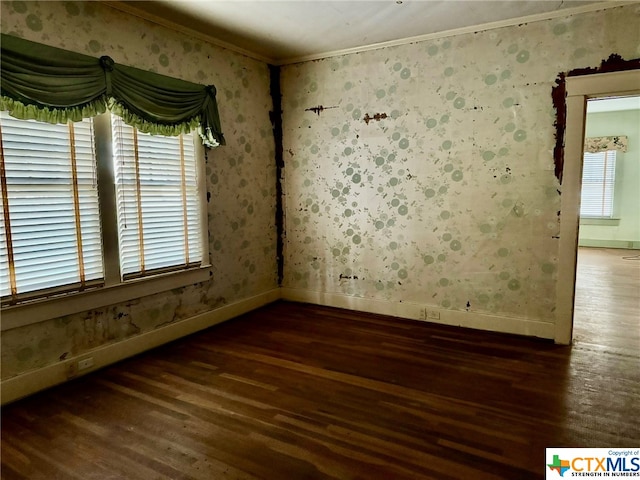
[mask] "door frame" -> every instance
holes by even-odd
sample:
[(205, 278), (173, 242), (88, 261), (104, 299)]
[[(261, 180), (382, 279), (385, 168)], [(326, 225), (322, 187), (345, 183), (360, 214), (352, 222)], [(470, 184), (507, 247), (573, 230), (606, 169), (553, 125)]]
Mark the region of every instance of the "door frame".
[(558, 273), (556, 291), (556, 319), (554, 341), (559, 344), (571, 344), (573, 337), (573, 323), (578, 241), (580, 198), (582, 175), (586, 109), (587, 99), (594, 98), (634, 95), (640, 94), (640, 70), (623, 71), (570, 77), (566, 77), (566, 120), (564, 158), (562, 173), (561, 216), (558, 261)]

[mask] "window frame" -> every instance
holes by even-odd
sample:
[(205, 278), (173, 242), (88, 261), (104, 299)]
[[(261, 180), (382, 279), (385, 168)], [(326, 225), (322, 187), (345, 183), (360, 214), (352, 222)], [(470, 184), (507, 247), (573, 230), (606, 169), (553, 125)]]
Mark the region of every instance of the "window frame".
[(107, 112), (93, 117), (100, 220), (101, 224), (104, 280), (103, 284), (81, 291), (66, 292), (59, 295), (27, 299), (18, 304), (2, 306), (1, 312), (0, 331), (7, 330), (40, 322), (55, 318), (116, 304), (209, 280), (211, 273), (207, 219), (207, 202), (204, 147), (195, 134), (194, 139), (197, 170), (197, 183), (200, 212), (201, 244), (202, 260), (199, 266), (176, 270), (130, 279), (121, 279), (118, 240), (118, 231), (114, 167), (112, 159), (112, 146), (110, 117), (111, 113)]
[[(619, 172), (620, 158), (620, 152), (614, 149), (610, 149), (592, 153), (584, 151), (583, 156), (583, 164), (581, 174), (580, 209), (579, 214), (580, 224), (613, 224), (620, 219), (616, 216), (618, 200), (617, 202), (620, 178)], [(610, 216), (598, 215), (587, 215), (582, 213), (585, 197), (585, 164), (587, 155), (604, 155), (604, 161), (598, 165), (604, 173), (606, 166), (607, 156), (612, 155), (613, 159), (612, 161), (613, 165), (612, 169), (613, 173), (613, 182), (607, 181), (604, 175), (598, 178), (598, 185), (602, 187), (603, 191), (610, 185), (611, 191)], [(604, 204), (606, 196), (604, 194), (597, 198)]]

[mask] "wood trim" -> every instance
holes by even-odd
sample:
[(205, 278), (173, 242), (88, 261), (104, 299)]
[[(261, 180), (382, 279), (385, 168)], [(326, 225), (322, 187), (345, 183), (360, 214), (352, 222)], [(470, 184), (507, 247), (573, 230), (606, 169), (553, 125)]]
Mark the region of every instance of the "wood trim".
[(590, 98), (635, 94), (640, 91), (640, 69), (626, 71), (566, 77), (566, 128), (562, 175), (561, 215), (558, 274), (556, 292), (556, 328), (554, 339), (558, 344), (571, 344), (572, 339), (578, 237), (579, 215), (586, 109), (586, 100)]
[(627, 70), (607, 73), (590, 74), (578, 76), (566, 76), (567, 88), (567, 97), (580, 96), (585, 96), (589, 98), (596, 98), (603, 97), (633, 95), (638, 93), (638, 85), (640, 85), (640, 70)]
[(607, 248), (618, 249), (640, 249), (640, 241), (614, 240), (588, 239), (579, 239), (578, 245), (581, 247)]

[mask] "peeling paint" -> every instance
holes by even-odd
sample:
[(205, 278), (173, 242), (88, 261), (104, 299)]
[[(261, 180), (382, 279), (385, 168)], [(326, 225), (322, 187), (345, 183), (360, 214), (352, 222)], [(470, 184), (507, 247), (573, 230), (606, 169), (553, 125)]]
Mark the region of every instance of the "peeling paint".
[(337, 106), (335, 106), (325, 107), (321, 105), (318, 105), (318, 106), (305, 109), (305, 111), (310, 111), (315, 113), (319, 116), (322, 111), (330, 109), (335, 109), (339, 107)]
[[(557, 277), (546, 272), (557, 271), (559, 207), (558, 179), (554, 174), (554, 106), (549, 95), (559, 71), (569, 71), (584, 64), (596, 64), (612, 50), (633, 58), (640, 43), (639, 16), (631, 5), (470, 34), (457, 35), (282, 67), (282, 87), (285, 94), (283, 121), (284, 145), (296, 153), (285, 169), (287, 234), (284, 287), (384, 302), (432, 303), (433, 307), (536, 320), (553, 318)], [(299, 106), (317, 102), (317, 93), (308, 91), (311, 84), (322, 85), (322, 94), (349, 114), (337, 125), (334, 116), (321, 116), (312, 124)], [(556, 35), (553, 28), (561, 23), (566, 35)], [(359, 280), (347, 279), (357, 271)], [(530, 265), (546, 265), (545, 270)]]
[[(348, 275), (340, 274), (339, 279), (342, 280), (350, 280), (352, 279), (357, 280), (360, 278), (356, 275)], [(364, 278), (363, 279), (364, 281)]]
[(363, 119), (367, 125), (368, 125), (371, 120), (379, 121), (387, 118), (387, 114), (385, 113), (377, 113), (370, 117), (368, 113), (367, 113)]

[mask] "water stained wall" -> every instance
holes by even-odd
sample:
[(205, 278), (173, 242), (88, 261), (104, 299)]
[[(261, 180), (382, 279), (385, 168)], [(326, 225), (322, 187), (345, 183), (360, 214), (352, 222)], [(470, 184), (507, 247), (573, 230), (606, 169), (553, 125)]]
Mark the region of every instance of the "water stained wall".
[(277, 287), (276, 271), (275, 186), (274, 144), (269, 115), (272, 105), (269, 90), (269, 70), (265, 64), (123, 13), (96, 2), (14, 2), (2, 2), (1, 32), (46, 44), (95, 56), (110, 55), (116, 62), (203, 84), (215, 84), (222, 125), (228, 145), (208, 152), (206, 171), (207, 189), (210, 199), (208, 206), (209, 247), (213, 271), (212, 281), (141, 298), (121, 304), (80, 313), (2, 332), (2, 379), (33, 369), (52, 364), (104, 345), (116, 342), (266, 291)]
[(553, 321), (557, 273), (561, 186), (556, 176), (553, 152), (556, 114), (550, 93), (560, 72), (598, 64), (614, 52), (628, 59), (640, 56), (639, 6), (629, 6), (324, 59), (282, 68), (284, 134), (286, 226), (284, 286), (291, 289), (381, 300), (392, 303), (409, 302), (449, 309), (548, 321)]

